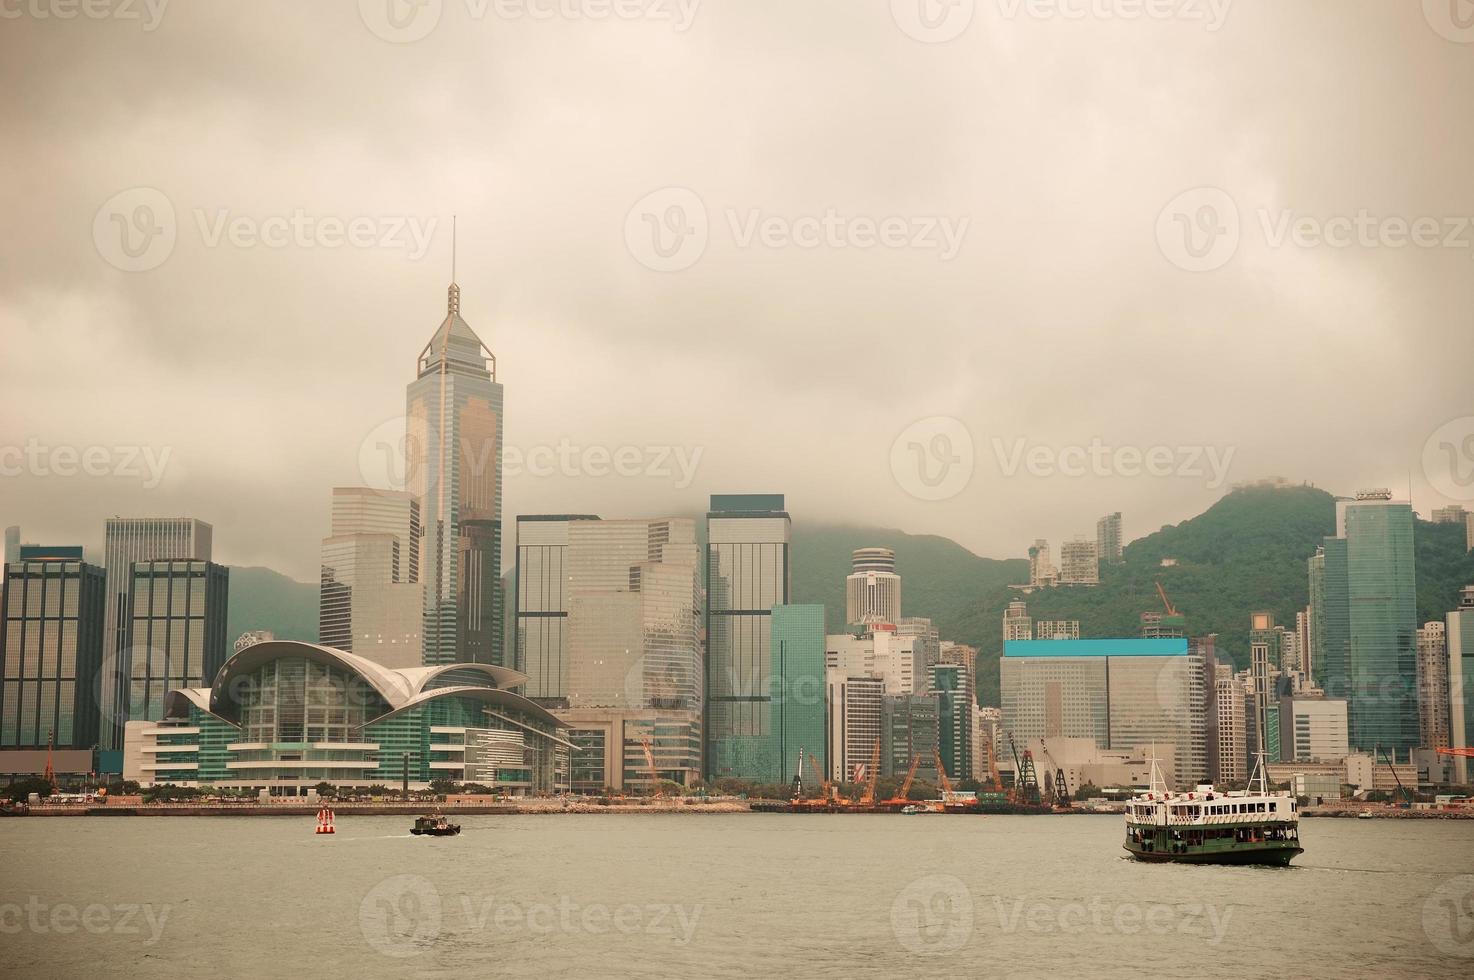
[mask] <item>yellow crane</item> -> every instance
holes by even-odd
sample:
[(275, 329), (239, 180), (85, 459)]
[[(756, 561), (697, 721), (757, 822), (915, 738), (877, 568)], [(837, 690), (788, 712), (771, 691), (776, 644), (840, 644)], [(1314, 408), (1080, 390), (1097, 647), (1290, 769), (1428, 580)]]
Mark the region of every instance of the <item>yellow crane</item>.
[(664, 797), (663, 789), (660, 777), (656, 768), (651, 743), (648, 737), (642, 737), (641, 741), (645, 760), (651, 778), (653, 795), (657, 798)]
[(881, 742), (878, 737), (874, 743), (871, 760), (866, 776), (865, 788), (860, 798), (860, 806), (872, 806), (875, 801), (875, 792), (880, 769)]

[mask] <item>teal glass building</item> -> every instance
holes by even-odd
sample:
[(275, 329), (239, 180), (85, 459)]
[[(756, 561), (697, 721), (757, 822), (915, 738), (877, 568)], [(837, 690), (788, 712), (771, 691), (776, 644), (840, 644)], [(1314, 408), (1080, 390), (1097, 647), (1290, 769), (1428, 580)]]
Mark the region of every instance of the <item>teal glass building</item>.
[(776, 605), (771, 609), (771, 713), (768, 782), (788, 781), (798, 771), (800, 752), (805, 756), (817, 755), (820, 766), (827, 772), (825, 714), (826, 609), (820, 604)]
[[(1337, 535), (1324, 541), (1324, 662), (1317, 666), (1318, 680), (1329, 697), (1347, 699), (1350, 745), (1355, 750), (1395, 752), (1404, 762), (1419, 742), (1416, 672), (1416, 589), (1414, 565), (1414, 518), (1410, 504), (1393, 501), (1387, 491), (1370, 491), (1337, 503)], [(1312, 564), (1312, 595), (1318, 589)]]
[(124, 634), (118, 666), (127, 686), (127, 718), (119, 720), (119, 737), (125, 720), (157, 720), (162, 717), (166, 692), (173, 689), (208, 686), (224, 663), (227, 653), (228, 568), (209, 561), (195, 560), (134, 562), (123, 620)]

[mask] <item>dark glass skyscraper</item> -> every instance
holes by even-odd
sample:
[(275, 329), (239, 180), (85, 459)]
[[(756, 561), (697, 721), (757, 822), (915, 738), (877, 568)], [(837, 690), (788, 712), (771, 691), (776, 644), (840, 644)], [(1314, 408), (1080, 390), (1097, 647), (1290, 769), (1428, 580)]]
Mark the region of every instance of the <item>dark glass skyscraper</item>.
[(57, 749), (91, 749), (99, 746), (101, 678), (106, 586), (104, 569), (82, 561), (82, 548), (20, 547), (19, 560), (7, 565), (0, 601), (4, 613), (0, 628), (0, 749), (45, 749), (52, 738)]
[(124, 634), (120, 668), (128, 681), (127, 714), (126, 721), (156, 721), (164, 717), (164, 697), (172, 689), (210, 687), (228, 654), (226, 631), (229, 579), (228, 569), (212, 562), (196, 560), (134, 562), (128, 600), (125, 607)]
[(419, 577), (424, 585), (423, 660), (427, 666), (458, 662), (497, 663), (502, 655), (501, 539), (502, 535), (503, 387), (496, 381), (494, 357), (460, 315), (460, 287), (449, 286), (447, 315), (419, 356), (416, 380), (407, 387), (407, 487), (419, 501), (424, 534)]
[(712, 495), (707, 516), (707, 565), (706, 766), (708, 778), (766, 779), (774, 764), (771, 754), (771, 608), (791, 602), (790, 548), (791, 522), (781, 494)]

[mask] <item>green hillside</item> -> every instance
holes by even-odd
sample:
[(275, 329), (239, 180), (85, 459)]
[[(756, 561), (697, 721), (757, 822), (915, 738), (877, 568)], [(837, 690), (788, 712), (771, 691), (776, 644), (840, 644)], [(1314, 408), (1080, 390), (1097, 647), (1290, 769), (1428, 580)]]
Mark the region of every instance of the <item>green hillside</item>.
[[(1126, 546), (1123, 565), (1104, 568), (1099, 587), (1064, 587), (1025, 594), (1005, 587), (984, 592), (967, 610), (953, 637), (979, 648), (979, 693), (981, 702), (996, 704), (1003, 610), (1011, 599), (1025, 599), (1033, 619), (1079, 619), (1083, 637), (1139, 636), (1139, 614), (1163, 609), (1155, 587), (1159, 580), (1177, 609), (1186, 616), (1190, 635), (1218, 633), (1218, 653), (1241, 668), (1248, 664), (1248, 618), (1254, 610), (1271, 610), (1279, 623), (1289, 625), (1308, 602), (1308, 558), (1335, 526), (1335, 501), (1329, 493), (1309, 487), (1249, 488), (1232, 492), (1196, 518), (1166, 527)], [(1474, 581), (1474, 557), (1464, 551), (1463, 528), (1419, 521), (1415, 529), (1419, 622), (1441, 617), (1455, 605), (1460, 587)]]
[(318, 586), (314, 583), (302, 583), (265, 567), (231, 567), (227, 624), (227, 642), (231, 644), (245, 631), (263, 629), (272, 630), (278, 638), (316, 642), (318, 635)]

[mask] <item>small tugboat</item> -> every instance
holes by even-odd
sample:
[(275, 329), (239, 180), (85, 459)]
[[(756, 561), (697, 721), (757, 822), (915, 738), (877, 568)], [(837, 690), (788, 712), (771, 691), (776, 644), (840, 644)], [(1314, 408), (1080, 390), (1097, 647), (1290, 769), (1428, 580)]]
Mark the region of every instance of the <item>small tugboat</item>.
[(417, 818), (411, 832), (415, 835), (442, 836), (453, 836), (459, 834), (462, 828), (458, 825), (451, 824), (441, 815), (437, 814), (432, 816), (424, 816)]
[(1210, 785), (1199, 785), (1195, 791), (1183, 794), (1167, 791), (1153, 759), (1149, 791), (1132, 799), (1127, 808), (1125, 849), (1137, 860), (1153, 862), (1287, 866), (1293, 858), (1303, 852), (1298, 836), (1298, 805), (1294, 796), (1269, 790), (1261, 754), (1247, 790), (1220, 792)]
[(904, 814), (925, 814), (923, 813), (933, 812), (924, 806), (916, 804), (908, 804), (903, 807), (900, 812)]

